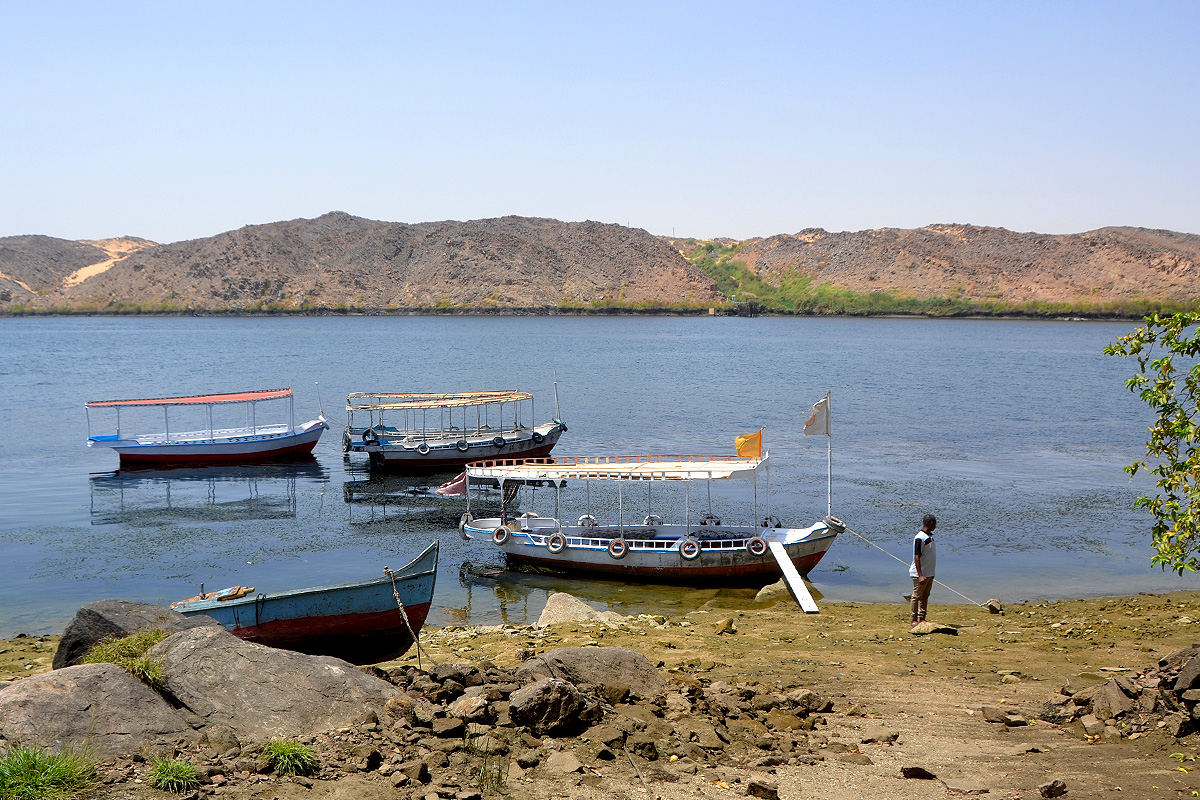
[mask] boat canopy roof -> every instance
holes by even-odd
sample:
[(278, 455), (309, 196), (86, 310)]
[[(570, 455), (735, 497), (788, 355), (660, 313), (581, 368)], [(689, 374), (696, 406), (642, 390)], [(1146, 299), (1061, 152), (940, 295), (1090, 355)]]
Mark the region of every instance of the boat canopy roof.
[(579, 480), (656, 481), (681, 481), (752, 477), (759, 466), (765, 464), (767, 457), (734, 457), (719, 455), (641, 455), (637, 456), (563, 457), (528, 461), (505, 459), (472, 462), (465, 468), (470, 478), (488, 478), (502, 481)]
[(347, 411), (378, 410), (441, 409), (445, 408), (496, 404), (533, 399), (531, 394), (515, 390), (487, 391), (451, 393), (352, 393), (347, 395)]
[(91, 408), (134, 406), (209, 405), (231, 403), (243, 403), (286, 398), (293, 395), (291, 387), (282, 389), (176, 397), (98, 401), (87, 402), (84, 407)]

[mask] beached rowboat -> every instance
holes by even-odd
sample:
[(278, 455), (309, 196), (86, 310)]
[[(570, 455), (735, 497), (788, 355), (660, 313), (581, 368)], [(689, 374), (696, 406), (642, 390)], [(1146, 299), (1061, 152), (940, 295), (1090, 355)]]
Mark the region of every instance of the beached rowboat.
[(234, 635), (260, 644), (317, 655), (331, 655), (356, 664), (373, 664), (398, 658), (410, 648), (428, 615), (435, 585), (439, 548), (436, 540), (409, 564), (395, 571), (385, 569), (383, 577), (356, 583), (256, 594), (253, 588), (238, 587), (170, 604), (172, 608), (187, 616), (202, 614), (211, 616)]

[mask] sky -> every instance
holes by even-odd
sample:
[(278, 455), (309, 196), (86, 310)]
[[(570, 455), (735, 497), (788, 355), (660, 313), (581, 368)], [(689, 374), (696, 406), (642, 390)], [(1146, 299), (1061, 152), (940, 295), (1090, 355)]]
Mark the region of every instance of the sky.
[(1075, 233), (1117, 224), (1200, 233), (1200, 3), (1189, 2), (568, 2), (328, 2), (78, 3), (0, 0), (0, 235), (41, 234), (75, 240), (131, 235), (162, 242), (205, 237), (244, 226), (342, 211), (367, 218), (411, 223), (514, 215), (620, 223), (661, 235), (746, 238), (818, 228), (834, 231), (963, 223), (1046, 233)]

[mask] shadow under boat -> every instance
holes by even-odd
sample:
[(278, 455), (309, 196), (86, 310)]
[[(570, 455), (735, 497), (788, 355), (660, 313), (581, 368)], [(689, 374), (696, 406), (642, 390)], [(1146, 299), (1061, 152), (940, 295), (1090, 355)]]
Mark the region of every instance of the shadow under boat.
[[(624, 580), (527, 569), (509, 569), (504, 563), (465, 561), (459, 567), (459, 584), (467, 593), (466, 607), (460, 614), (470, 619), (474, 591), (485, 592), (488, 599), (487, 607), (498, 606), (502, 624), (531, 624), (538, 619), (549, 595), (559, 592), (567, 593), (601, 610), (611, 610), (626, 616), (642, 614), (669, 616), (689, 613), (705, 606), (734, 609), (761, 607), (755, 600), (760, 586), (725, 586), (702, 588), (680, 584), (630, 583)], [(815, 600), (823, 599), (822, 593), (806, 581), (807, 587)], [(473, 620), (471, 624), (484, 624)]]

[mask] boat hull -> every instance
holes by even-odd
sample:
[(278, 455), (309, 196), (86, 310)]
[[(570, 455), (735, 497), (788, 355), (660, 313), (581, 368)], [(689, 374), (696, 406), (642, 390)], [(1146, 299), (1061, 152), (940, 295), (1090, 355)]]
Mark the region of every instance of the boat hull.
[[(653, 582), (704, 585), (708, 584), (761, 586), (779, 579), (782, 575), (781, 567), (767, 548), (760, 556), (749, 551), (752, 538), (781, 541), (789, 559), (801, 575), (807, 575), (821, 560), (838, 535), (821, 522), (807, 529), (756, 529), (746, 526), (730, 526), (722, 528), (687, 527), (680, 525), (623, 529), (621, 537), (627, 545), (626, 553), (618, 559), (610, 554), (609, 546), (619, 535), (611, 528), (564, 527), (560, 532), (567, 546), (555, 554), (548, 545), (552, 530), (535, 528), (510, 532), (499, 546), (511, 567), (611, 576)], [(476, 520), (464, 525), (464, 533), (472, 538), (492, 538), (499, 520)], [(699, 553), (694, 559), (685, 558), (681, 551), (681, 543), (689, 538), (699, 545)]]
[(428, 615), (435, 585), (439, 543), (435, 542), (407, 566), (394, 571), (394, 587), (404, 611), (393, 594), (393, 579), (386, 576), (366, 582), (272, 593), (257, 593), (231, 600), (195, 600), (176, 603), (172, 607), (187, 616), (203, 614), (213, 617), (227, 630), (240, 638), (261, 644), (310, 654), (335, 656), (355, 664), (373, 664), (398, 658), (410, 648)]
[[(372, 468), (409, 474), (423, 474), (461, 470), (469, 462), (498, 458), (522, 460), (548, 457), (561, 436), (562, 428), (555, 424), (547, 424), (515, 436), (510, 432), (502, 437), (505, 445), (498, 447), (490, 440), (481, 441), (467, 440), (466, 449), (460, 448), (458, 439), (428, 440), (422, 443), (398, 444), (383, 441), (365, 446)], [(424, 444), (427, 452), (421, 452), (420, 444)]]
[(293, 458), (311, 454), (328, 424), (315, 419), (294, 431), (205, 439), (143, 442), (127, 439), (109, 446), (119, 454), (121, 466), (142, 464), (165, 465), (234, 463)]

